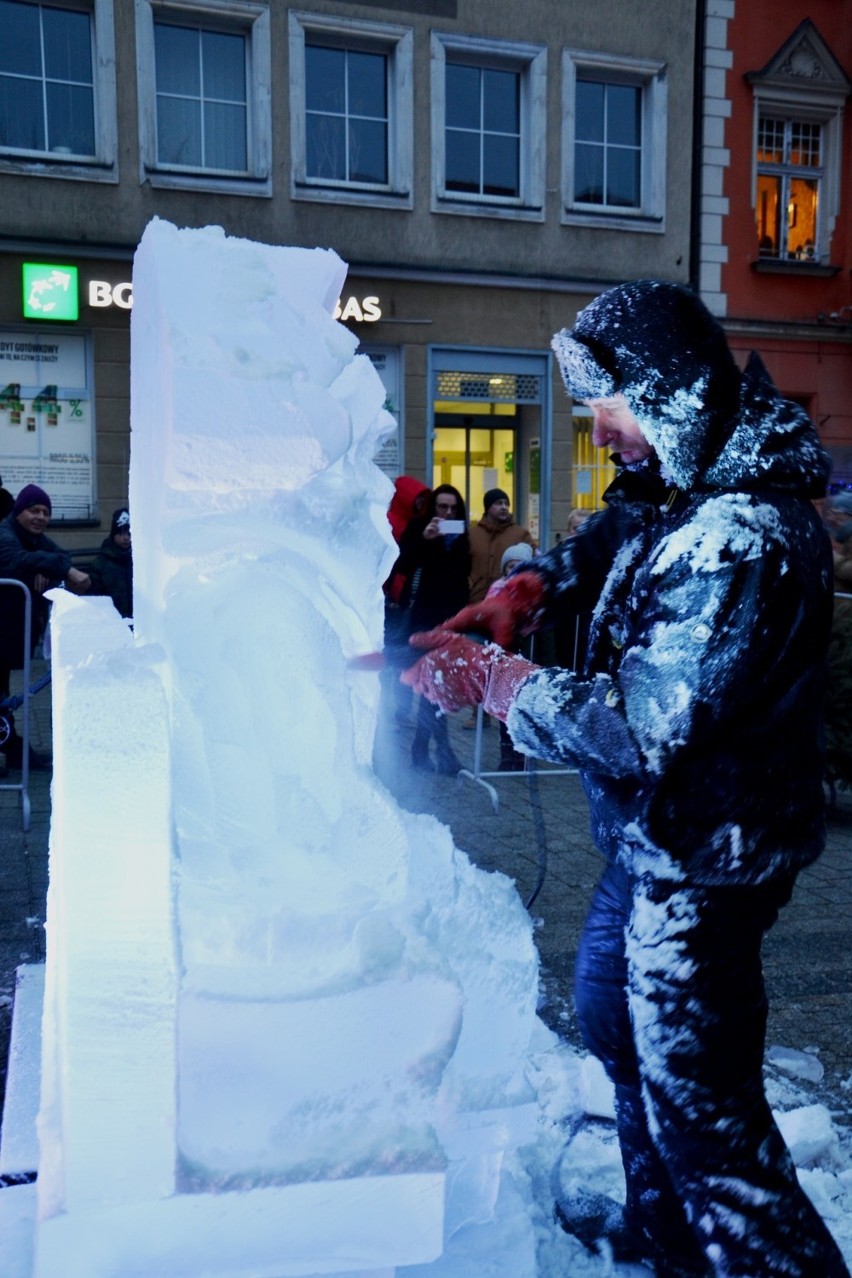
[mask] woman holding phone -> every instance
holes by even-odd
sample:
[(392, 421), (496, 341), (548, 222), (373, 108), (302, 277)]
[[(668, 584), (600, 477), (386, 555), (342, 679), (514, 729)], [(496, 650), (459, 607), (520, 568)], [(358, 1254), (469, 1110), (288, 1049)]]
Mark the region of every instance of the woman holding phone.
[[(432, 628), (444, 621), (468, 602), (471, 561), (464, 500), (456, 488), (442, 483), (432, 491), (425, 514), (411, 521), (401, 537), (398, 569), (404, 572), (407, 584), (402, 606), (407, 609), (408, 633)], [(446, 720), (425, 698), (421, 698), (411, 756), (412, 766), (425, 771), (437, 771), (446, 775), (455, 775), (461, 766), (449, 743)], [(430, 759), (429, 744), (435, 739), (435, 760)]]

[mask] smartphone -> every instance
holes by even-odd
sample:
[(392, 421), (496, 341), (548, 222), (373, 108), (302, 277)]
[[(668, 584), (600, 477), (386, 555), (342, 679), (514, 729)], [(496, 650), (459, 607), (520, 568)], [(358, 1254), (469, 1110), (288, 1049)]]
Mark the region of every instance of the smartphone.
[(465, 524), (463, 520), (441, 519), (438, 526), (441, 535), (462, 534), (465, 530)]

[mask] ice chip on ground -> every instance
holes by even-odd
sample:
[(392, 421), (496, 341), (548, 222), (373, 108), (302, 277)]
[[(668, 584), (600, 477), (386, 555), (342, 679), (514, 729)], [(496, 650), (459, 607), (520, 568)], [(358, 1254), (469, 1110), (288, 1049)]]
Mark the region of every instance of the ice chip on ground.
[(584, 1110), (588, 1115), (603, 1118), (615, 1119), (615, 1093), (613, 1084), (607, 1076), (601, 1063), (595, 1056), (587, 1055), (581, 1062), (579, 1082), (580, 1088), (580, 1099)]
[(822, 1064), (814, 1053), (781, 1046), (774, 1045), (769, 1047), (766, 1053), (766, 1061), (789, 1076), (818, 1084), (824, 1076), (824, 1068)]
[(797, 1167), (819, 1166), (834, 1166), (840, 1156), (838, 1137), (829, 1110), (823, 1104), (813, 1104), (782, 1113), (774, 1113), (775, 1119)]

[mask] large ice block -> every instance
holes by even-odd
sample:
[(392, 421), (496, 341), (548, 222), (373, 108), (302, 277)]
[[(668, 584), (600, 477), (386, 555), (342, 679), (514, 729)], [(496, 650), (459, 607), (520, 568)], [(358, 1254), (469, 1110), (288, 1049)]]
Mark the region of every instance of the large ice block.
[[(56, 771), (51, 861), (36, 1272), (39, 1278), (100, 1278), (338, 1274), (385, 1278), (408, 1266), (450, 1274), (453, 1232), (520, 1212), (504, 1175), (505, 1152), (531, 1139), (537, 1110), (525, 1072), (537, 997), (537, 964), (529, 920), (509, 880), (475, 870), (437, 821), (402, 813), (371, 772), (379, 681), (349, 669), (350, 656), (382, 645), (384, 581), (395, 554), (385, 514), (392, 487), (371, 460), (392, 423), (383, 408), (384, 388), (351, 334), (331, 317), (346, 269), (333, 252), (270, 247), (154, 221), (145, 232), (134, 265), (130, 508), (133, 528), (135, 631), (132, 635), (106, 602), (57, 593), (54, 609)], [(519, 1252), (533, 1252), (531, 1220)]]

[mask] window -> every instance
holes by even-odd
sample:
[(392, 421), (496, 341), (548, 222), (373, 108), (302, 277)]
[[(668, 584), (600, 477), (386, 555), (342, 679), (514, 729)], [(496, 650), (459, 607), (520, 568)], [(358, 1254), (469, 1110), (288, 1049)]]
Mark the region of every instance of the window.
[(831, 236), (839, 208), (843, 104), (852, 87), (843, 70), (809, 19), (804, 19), (762, 70), (745, 75), (754, 92), (754, 159), (752, 194), (755, 222), (756, 267), (759, 271), (798, 270), (808, 266), (828, 271)]
[(306, 173), (309, 178), (347, 183), (386, 185), (388, 176), (388, 57), (384, 52), (329, 47), (308, 42), (305, 47), (306, 127)]
[(432, 61), (433, 211), (539, 220), (544, 218), (546, 52), (542, 47), (437, 34), (432, 35)]
[(577, 222), (620, 229), (662, 231), (665, 210), (666, 98), (665, 64), (606, 55), (566, 51), (564, 58), (564, 121), (563, 130), (564, 198), (563, 222)]
[(45, 4), (19, 0), (0, 0), (0, 166), (3, 170), (63, 177), (85, 177), (89, 180), (115, 180), (115, 112), (114, 39), (111, 7), (103, 0)]
[(642, 102), (641, 89), (636, 85), (612, 83), (583, 76), (577, 79), (574, 155), (574, 198), (576, 203), (600, 207), (637, 209), (641, 207), (641, 170)]
[(193, 0), (137, 0), (137, 36), (139, 43), (139, 82), (142, 180), (157, 185), (266, 196), (272, 193), (269, 113), (269, 16), (267, 6), (247, 0), (206, 0), (203, 5)]
[(332, 17), (290, 12), (292, 198), (410, 208), (412, 201), (412, 32), (406, 28), (371, 22), (341, 21)]
[(247, 168), (247, 111), (246, 36), (240, 33), (207, 31), (154, 21), (158, 164), (200, 168), (245, 173)]
[(822, 178), (822, 130), (819, 123), (759, 116), (758, 128), (757, 171), (757, 219), (758, 253), (762, 257), (815, 261), (819, 237), (818, 232), (819, 195)]
[(515, 198), (520, 197), (520, 77), (519, 72), (452, 62), (446, 65), (445, 187), (447, 191)]

